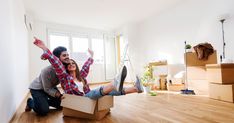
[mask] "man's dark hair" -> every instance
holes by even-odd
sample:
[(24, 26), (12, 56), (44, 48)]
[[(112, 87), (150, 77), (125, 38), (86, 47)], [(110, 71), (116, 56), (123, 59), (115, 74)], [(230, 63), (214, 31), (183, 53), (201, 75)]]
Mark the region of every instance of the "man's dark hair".
[(57, 57), (59, 58), (61, 54), (63, 51), (67, 51), (67, 49), (66, 48), (62, 46), (60, 46), (56, 47), (53, 51), (53, 54)]

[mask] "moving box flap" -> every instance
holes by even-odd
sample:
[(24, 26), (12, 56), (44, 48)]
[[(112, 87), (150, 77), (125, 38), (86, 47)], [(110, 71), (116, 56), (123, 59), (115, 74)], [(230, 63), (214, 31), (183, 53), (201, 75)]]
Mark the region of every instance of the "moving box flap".
[(102, 98), (98, 99), (98, 104), (97, 102), (98, 108), (97, 106), (98, 110), (99, 111), (111, 108), (112, 106), (113, 108), (113, 100), (114, 100), (113, 96), (103, 96)]
[(92, 114), (94, 113), (94, 111), (96, 104), (97, 101), (95, 100), (89, 99), (91, 98), (81, 96), (66, 94), (64, 94), (65, 99), (62, 100), (61, 105), (61, 106), (71, 109), (87, 113)]

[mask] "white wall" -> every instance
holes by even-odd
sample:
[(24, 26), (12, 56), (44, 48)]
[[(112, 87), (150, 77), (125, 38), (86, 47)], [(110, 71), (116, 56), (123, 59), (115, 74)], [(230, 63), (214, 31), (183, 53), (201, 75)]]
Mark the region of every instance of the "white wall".
[(228, 14), (231, 16), (226, 21), (224, 25), (225, 27), (225, 35), (227, 47), (226, 50), (226, 58), (234, 59), (234, 53), (231, 51), (234, 47), (234, 36), (231, 34), (234, 30), (234, 10), (233, 12), (234, 0), (188, 0), (183, 3), (169, 9), (163, 12), (159, 15), (153, 16), (144, 21), (139, 23), (133, 27), (127, 27), (129, 32), (127, 33), (134, 33), (135, 35), (128, 36), (129, 42), (132, 43), (132, 52), (138, 56), (134, 59), (137, 71), (143, 71), (143, 66), (147, 64), (150, 61), (158, 60), (163, 59), (167, 59), (170, 64), (179, 64), (183, 63), (184, 43), (185, 39), (189, 43), (193, 45), (203, 42), (210, 42), (213, 46), (218, 52), (218, 54), (222, 54), (222, 41), (221, 24), (219, 21), (220, 16), (224, 14)]
[(0, 63), (1, 68), (0, 73), (0, 79), (1, 83), (0, 90), (0, 118), (2, 123), (7, 123), (12, 117), (18, 107), (27, 93), (28, 89), (27, 89), (29, 84), (28, 77), (28, 45), (27, 34), (26, 29), (24, 25), (24, 7), (21, 0), (1, 0), (0, 3), (1, 12), (0, 13), (0, 28), (1, 26), (0, 33), (0, 48), (2, 52)]

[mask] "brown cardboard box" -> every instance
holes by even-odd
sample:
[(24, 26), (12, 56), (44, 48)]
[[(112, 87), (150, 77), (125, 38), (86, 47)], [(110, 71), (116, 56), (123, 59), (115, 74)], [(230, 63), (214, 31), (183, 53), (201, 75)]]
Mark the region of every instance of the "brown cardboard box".
[(167, 86), (169, 92), (170, 91), (182, 91), (180, 90), (184, 89), (184, 84), (170, 84)]
[(207, 80), (212, 83), (229, 84), (234, 84), (234, 63), (227, 63), (225, 64), (212, 64), (206, 65), (207, 71)]
[(205, 66), (207, 64), (217, 64), (217, 55), (216, 51), (211, 55), (209, 56), (208, 60), (204, 61), (205, 60), (199, 60), (197, 57), (196, 53), (194, 52), (188, 52), (185, 54), (187, 59), (187, 66)]
[(187, 78), (191, 80), (195, 79), (198, 80), (205, 80), (206, 78), (206, 67), (204, 66), (191, 66), (187, 67)]
[(64, 107), (63, 110), (64, 117), (65, 116), (80, 118), (88, 119), (99, 120), (103, 119), (110, 111), (110, 109), (103, 110), (101, 111), (97, 111), (93, 113), (95, 114), (90, 114), (86, 113), (71, 109), (67, 108)]
[(111, 107), (113, 107), (113, 96), (105, 96), (97, 100), (93, 100), (87, 97), (73, 95), (65, 94), (65, 99), (63, 99), (61, 104), (63, 107), (63, 112), (64, 116), (69, 116), (73, 117), (82, 118), (94, 119), (99, 120), (105, 117), (109, 112)]
[(209, 84), (207, 80), (197, 80), (193, 79), (195, 80), (188, 80), (188, 88), (192, 90), (194, 90), (194, 92), (198, 95), (208, 95), (209, 93)]
[(167, 90), (167, 78), (166, 80), (167, 75), (159, 75), (160, 91), (161, 90)]
[(209, 88), (211, 89), (209, 89), (210, 91), (209, 92), (210, 98), (216, 99), (229, 102), (234, 102), (234, 93), (233, 89), (234, 91), (234, 86), (233, 84), (225, 85), (220, 84), (210, 83)]

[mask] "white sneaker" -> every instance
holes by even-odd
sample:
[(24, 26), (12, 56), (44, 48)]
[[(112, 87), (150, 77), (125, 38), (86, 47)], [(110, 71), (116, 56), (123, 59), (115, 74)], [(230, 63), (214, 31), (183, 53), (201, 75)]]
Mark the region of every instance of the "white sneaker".
[(126, 66), (123, 66), (122, 70), (121, 71), (115, 78), (113, 84), (117, 91), (122, 91), (124, 82), (127, 74), (127, 70)]
[(135, 87), (137, 88), (138, 92), (138, 93), (142, 93), (143, 91), (143, 86), (139, 77), (137, 75), (136, 78)]

